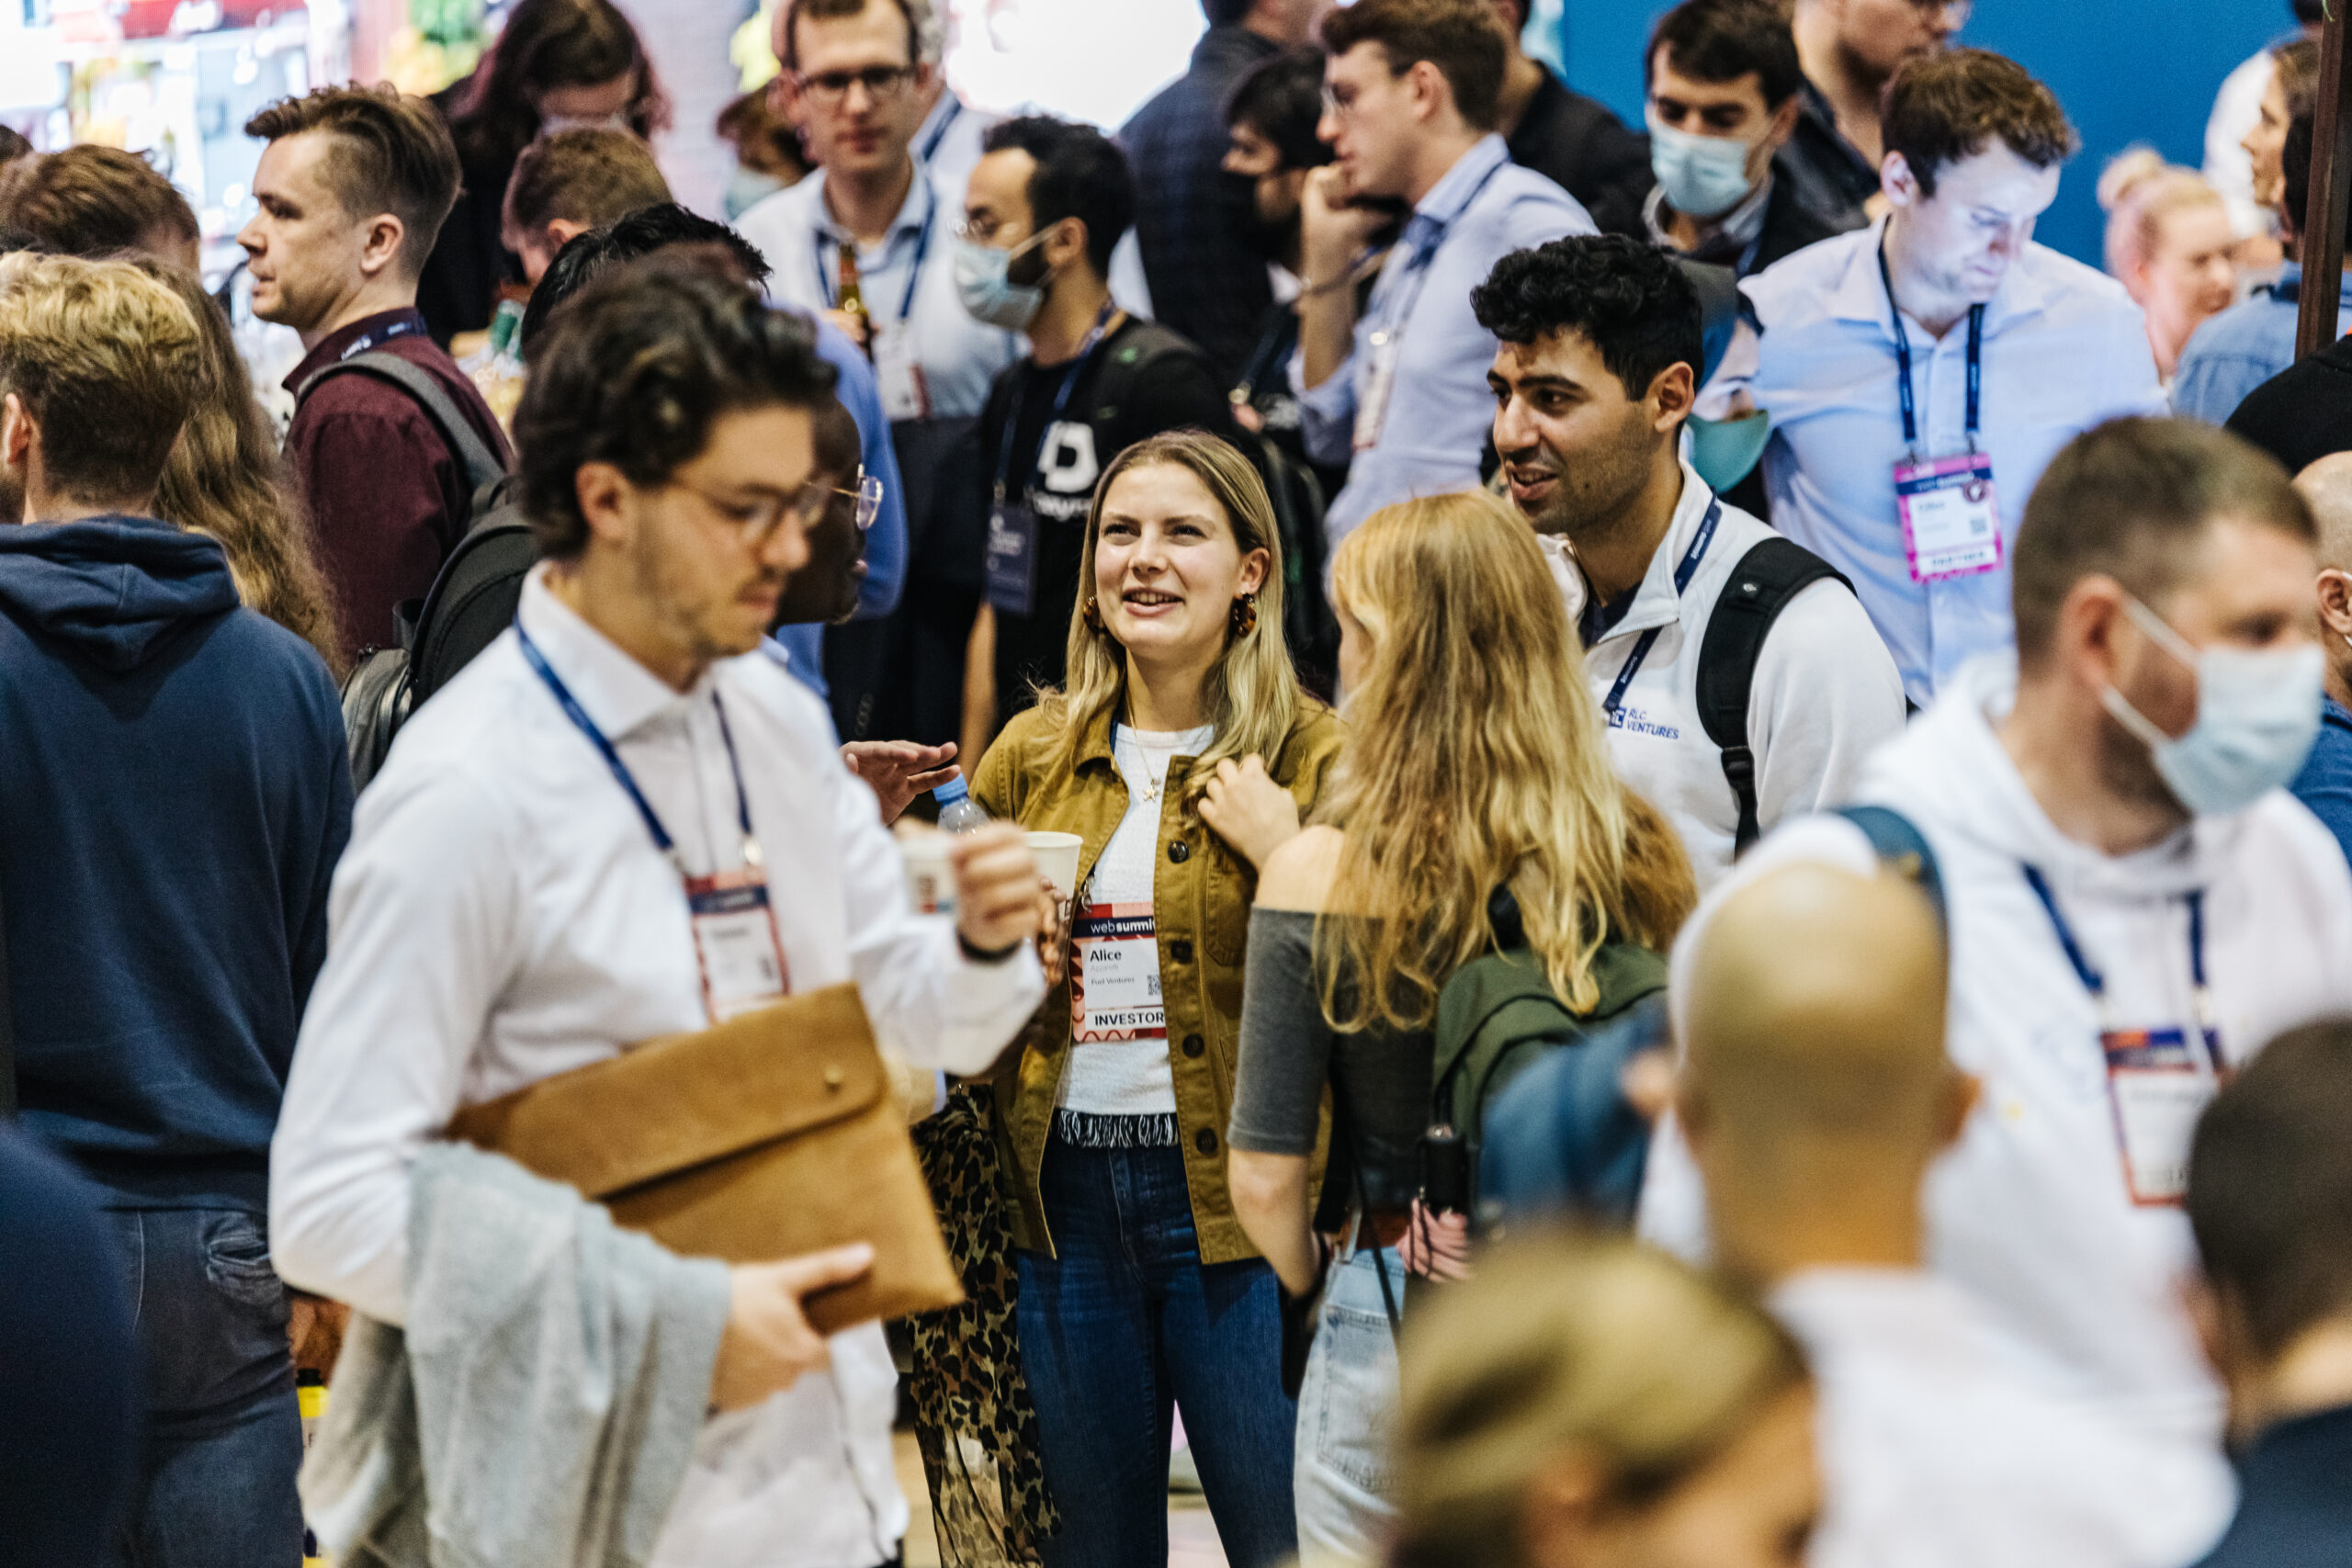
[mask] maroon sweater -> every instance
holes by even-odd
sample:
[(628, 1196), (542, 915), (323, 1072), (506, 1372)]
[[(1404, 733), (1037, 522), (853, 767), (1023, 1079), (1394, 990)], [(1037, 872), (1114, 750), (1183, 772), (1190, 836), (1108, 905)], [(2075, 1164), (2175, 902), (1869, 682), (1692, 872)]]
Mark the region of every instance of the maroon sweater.
[[(354, 373), (326, 379), (297, 411), (286, 436), (285, 456), (306, 504), (321, 565), (334, 595), (345, 652), (353, 659), (365, 649), (397, 646), (392, 610), (401, 601), (423, 597), (467, 525), (472, 500), (463, 464), (448, 448), (430, 417), (401, 389), (374, 377)], [(291, 391), (320, 368), (371, 348), (395, 353), (436, 376), (487, 444), (511, 463), (509, 445), (487, 404), (447, 353), (431, 339), (417, 310), (408, 309), (362, 318), (322, 339), (283, 383)]]

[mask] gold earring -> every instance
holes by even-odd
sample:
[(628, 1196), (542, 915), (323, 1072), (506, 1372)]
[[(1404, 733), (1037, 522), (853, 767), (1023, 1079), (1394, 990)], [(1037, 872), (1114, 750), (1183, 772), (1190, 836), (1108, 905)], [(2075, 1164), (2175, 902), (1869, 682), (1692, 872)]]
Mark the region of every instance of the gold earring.
[(1258, 623), (1258, 615), (1255, 591), (1238, 596), (1233, 603), (1231, 614), (1231, 625), (1234, 637), (1238, 638), (1249, 637), (1255, 629)]

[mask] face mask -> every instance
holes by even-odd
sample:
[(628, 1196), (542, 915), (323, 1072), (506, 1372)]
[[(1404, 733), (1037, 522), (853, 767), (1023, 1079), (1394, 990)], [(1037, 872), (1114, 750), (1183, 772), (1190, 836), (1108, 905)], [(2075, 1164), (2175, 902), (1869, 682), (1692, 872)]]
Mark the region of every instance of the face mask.
[(1019, 333), (1025, 330), (1041, 307), (1045, 297), (1044, 282), (1026, 285), (1012, 282), (1007, 273), (1012, 258), (1045, 238), (1040, 232), (1009, 250), (998, 249), (961, 239), (955, 240), (954, 275), (959, 299), (969, 314), (982, 322)]
[(1770, 411), (1757, 410), (1736, 418), (1716, 421), (1692, 417), (1687, 422), (1691, 439), (1690, 461), (1701, 477), (1717, 492), (1725, 491), (1744, 479), (1760, 459), (1772, 430)]
[(2149, 747), (2157, 773), (2182, 806), (2198, 816), (2234, 814), (2292, 779), (2306, 759), (2320, 728), (2324, 654), (2315, 647), (2258, 651), (2222, 647), (2198, 649), (2134, 599), (2125, 606), (2132, 620), (2166, 651), (2197, 672), (2199, 710), (2192, 728), (2179, 738), (2171, 737), (2134, 709), (2111, 684), (2101, 694), (2107, 711)]
[(1713, 220), (1729, 212), (1749, 195), (1751, 185), (1746, 169), (1751, 145), (1741, 140), (1699, 135), (1666, 127), (1652, 115), (1649, 121), (1653, 170), (1668, 203), (1678, 212), (1695, 219)]

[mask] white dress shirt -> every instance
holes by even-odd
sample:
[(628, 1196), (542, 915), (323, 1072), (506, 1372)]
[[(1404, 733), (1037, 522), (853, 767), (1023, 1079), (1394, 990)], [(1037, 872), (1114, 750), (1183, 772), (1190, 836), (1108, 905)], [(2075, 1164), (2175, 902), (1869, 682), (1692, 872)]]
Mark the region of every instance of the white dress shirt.
[[(404, 1322), (409, 1163), (459, 1108), (619, 1054), (637, 1042), (708, 1026), (682, 880), (605, 761), (527, 663), (511, 629), (410, 721), (360, 805), (330, 904), (330, 951), (305, 1015), (271, 1156), (274, 1262), (285, 1279), (394, 1325)], [(820, 702), (760, 653), (717, 664), (684, 694), (663, 683), (552, 596), (542, 566), (526, 581), (517, 620), (623, 759), (695, 875), (741, 864), (735, 786), (713, 701), (723, 697), (794, 992), (855, 978), (880, 1042), (916, 1064), (971, 1073), (989, 1063), (1042, 998), (1043, 978), (1029, 954), (992, 966), (965, 961), (948, 919), (910, 912), (901, 863), (870, 791), (841, 764)], [(652, 1559), (659, 1568), (871, 1568), (893, 1553), (908, 1518), (891, 1468), (894, 1373), (878, 1325), (835, 1336), (832, 1366), (759, 1405), (712, 1420)]]
[[(960, 302), (954, 277), (954, 231), (963, 217), (959, 202), (941, 193), (919, 159), (909, 193), (880, 246), (858, 248), (858, 274), (865, 308), (877, 331), (911, 332), (915, 362), (922, 367), (933, 417), (971, 417), (979, 414), (996, 375), (1023, 352), (1018, 335), (975, 320)], [(744, 237), (760, 249), (773, 270), (766, 288), (772, 301), (818, 312), (833, 309), (837, 299), (841, 247), (856, 242), (833, 216), (824, 198), (826, 175), (821, 169), (752, 207), (736, 224)]]
[[(1680, 591), (1675, 578), (1698, 539), (1714, 493), (1685, 461), (1681, 495), (1671, 523), (1625, 615), (1586, 652), (1586, 673), (1594, 699), (1604, 705), (1645, 637), (1657, 633), (1607, 723), (1611, 759), (1622, 778), (1674, 822), (1703, 890), (1730, 868), (1737, 824), (1737, 802), (1723, 771), (1721, 750), (1701, 725), (1698, 701), (1701, 651), (1717, 604), (1747, 550), (1775, 535), (1765, 524), (1728, 502)], [(1869, 753), (1902, 732), (1905, 713), (1901, 679), (1853, 592), (1826, 579), (1804, 588), (1779, 615), (1758, 653), (1745, 734), (1755, 758), (1758, 820), (1766, 831), (1789, 816), (1840, 805), (1850, 794)], [(1568, 610), (1576, 617), (1588, 592), (1579, 579)]]
[(1485, 378), (1496, 350), (1496, 339), (1476, 323), (1468, 297), (1504, 255), (1561, 237), (1597, 232), (1585, 209), (1549, 178), (1511, 163), (1502, 137), (1489, 133), (1466, 152), (1419, 202), (1355, 325), (1351, 355), (1315, 389), (1305, 387), (1303, 349), (1290, 363), (1289, 378), (1299, 400), (1305, 445), (1316, 460), (1338, 465), (1351, 459), (1359, 404), (1373, 378), (1374, 333), (1398, 333), (1396, 367), (1376, 444), (1353, 455), (1349, 479), (1326, 513), (1326, 529), (1334, 545), (1374, 511), (1396, 502), (1476, 488), (1493, 414), (1493, 398)]
[[(1892, 311), (1877, 262), (1884, 220), (1865, 230), (1818, 242), (1742, 282), (1762, 329), (1748, 391), (1774, 425), (1763, 460), (1773, 525), (1847, 574), (1894, 656), (1909, 695), (1922, 707), (1967, 659), (2014, 645), (2008, 556), (2030, 494), (2051, 458), (2072, 437), (2112, 417), (2167, 412), (2141, 313), (2117, 282), (2036, 243), (2016, 257), (1984, 315), (1980, 449), (1991, 456), (2004, 558), (1996, 570), (1922, 584), (1912, 581), (1898, 518), (1892, 468), (1905, 457)], [(1922, 459), (1965, 453), (1966, 321), (1937, 339), (1906, 316)], [(1738, 372), (1729, 356), (1717, 384)]]
[(1826, 1499), (1822, 1525), (1807, 1553), (1812, 1568), (2177, 1568), (2200, 1557), (2228, 1522), (2235, 1486), (2217, 1446), (2201, 1452), (2154, 1444), (2020, 1378), (1979, 1304), (1951, 1282), (1917, 1269), (1821, 1268), (1797, 1272), (1771, 1292), (1770, 1306), (1806, 1348), (1818, 1387), (1817, 1445)]

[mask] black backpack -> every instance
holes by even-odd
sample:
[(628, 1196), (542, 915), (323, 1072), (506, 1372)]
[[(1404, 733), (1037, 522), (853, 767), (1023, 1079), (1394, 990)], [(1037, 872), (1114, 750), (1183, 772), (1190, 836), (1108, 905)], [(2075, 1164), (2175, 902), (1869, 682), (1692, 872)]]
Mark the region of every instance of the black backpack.
[(424, 411), (464, 468), (474, 497), (465, 530), (422, 601), (406, 601), (394, 611), (399, 647), (365, 651), (344, 682), (342, 699), (355, 788), (364, 787), (380, 767), (398, 730), (415, 707), (432, 696), (513, 623), (525, 577), (537, 558), (537, 544), (512, 500), (504, 467), (434, 377), (397, 355), (373, 350), (321, 369), (297, 390), (302, 400), (328, 377), (345, 372), (369, 374), (401, 388)]

